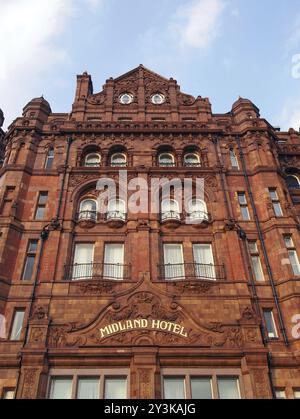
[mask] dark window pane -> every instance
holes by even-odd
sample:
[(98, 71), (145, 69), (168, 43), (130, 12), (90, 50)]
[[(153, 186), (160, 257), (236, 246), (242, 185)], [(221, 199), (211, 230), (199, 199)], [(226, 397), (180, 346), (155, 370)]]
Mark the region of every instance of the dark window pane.
[(48, 196), (48, 192), (44, 192), (40, 193), (39, 198), (39, 202), (38, 200), (39, 205), (45, 205), (47, 202)]

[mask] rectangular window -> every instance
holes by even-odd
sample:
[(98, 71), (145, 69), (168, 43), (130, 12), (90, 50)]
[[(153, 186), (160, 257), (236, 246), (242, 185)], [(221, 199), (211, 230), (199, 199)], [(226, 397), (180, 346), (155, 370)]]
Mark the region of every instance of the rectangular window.
[(15, 390), (11, 389), (4, 389), (3, 393), (3, 397), (2, 398), (6, 400), (16, 399), (15, 398)]
[(212, 372), (205, 370), (200, 371), (200, 373), (193, 369), (185, 370), (169, 370), (167, 369), (162, 371), (162, 375), (163, 395), (164, 399), (182, 400), (187, 399), (201, 400), (220, 399), (242, 399), (241, 377), (240, 372), (236, 370), (232, 370), (229, 374), (226, 370), (216, 370)]
[(182, 244), (164, 244), (164, 253), (165, 275), (165, 279), (168, 280), (185, 279), (185, 271), (183, 253), (183, 248)]
[(272, 310), (263, 310), (265, 322), (267, 330), (268, 336), (270, 339), (274, 339), (278, 338), (278, 335), (276, 326), (274, 318), (274, 315)]
[(126, 399), (127, 397), (127, 379), (125, 376), (124, 378), (120, 377), (113, 377), (109, 378), (105, 378), (105, 386), (104, 399), (110, 400), (119, 399)]
[(28, 245), (27, 254), (25, 262), (23, 274), (23, 278), (21, 278), (25, 281), (31, 281), (33, 276), (35, 261), (38, 245), (38, 241), (36, 240), (31, 240)]
[(48, 192), (40, 192), (38, 202), (36, 211), (35, 220), (43, 220), (45, 215), (46, 206), (48, 198)]
[(239, 165), (237, 157), (234, 150), (232, 149), (230, 149), (230, 157), (231, 165), (233, 169), (237, 170), (239, 169)]
[(164, 398), (168, 400), (174, 399), (175, 400), (182, 400), (186, 399), (185, 384), (185, 377), (165, 377), (164, 380)]
[(195, 244), (193, 247), (195, 266), (196, 277), (202, 279), (216, 280), (216, 276), (212, 246), (209, 244)]
[(300, 276), (300, 267), (298, 255), (296, 250), (294, 244), (293, 240), (291, 236), (286, 236), (284, 239), (288, 252), (289, 258), (293, 272), (294, 275), (296, 276)]
[(21, 335), (23, 327), (24, 320), (25, 314), (25, 310), (23, 309), (17, 309), (14, 314), (10, 337), (10, 341), (18, 341), (21, 339)]
[(276, 188), (269, 188), (270, 199), (271, 199), (273, 206), (274, 212), (276, 217), (283, 217), (283, 214), (280, 202), (278, 197), (277, 190)]
[(3, 202), (1, 210), (2, 215), (6, 217), (9, 216), (10, 216), (15, 192), (15, 187), (10, 187), (9, 185), (6, 189), (3, 200)]
[(277, 399), (286, 399), (286, 393), (285, 389), (275, 389), (276, 400)]
[(204, 400), (208, 400), (213, 398), (212, 389), (212, 381), (211, 377), (195, 377), (191, 378), (191, 385), (192, 399)]
[(59, 370), (55, 371), (52, 371), (49, 384), (48, 397), (51, 399), (76, 399), (87, 400), (106, 399), (110, 400), (127, 399), (128, 395), (129, 381), (128, 371), (122, 369), (118, 369), (118, 376), (113, 372), (111, 373), (105, 370), (89, 370), (67, 371), (65, 376), (60, 375)]
[(250, 219), (250, 215), (249, 211), (248, 206), (246, 195), (244, 192), (240, 192), (239, 194), (238, 192), (238, 198), (241, 211), (242, 217), (244, 221), (249, 221)]
[(71, 399), (72, 397), (72, 377), (53, 377), (51, 380), (50, 395), (50, 399), (59, 399), (57, 400)]
[(248, 242), (249, 246), (249, 249), (251, 257), (254, 274), (256, 281), (264, 281), (264, 275), (262, 267), (259, 253), (258, 249), (257, 244), (256, 242)]
[(79, 379), (78, 377), (77, 395), (77, 399), (81, 399), (85, 400), (92, 399), (99, 399), (100, 390), (99, 385), (100, 387), (100, 377), (83, 377), (85, 378), (80, 377)]
[(75, 248), (74, 259), (73, 272), (72, 279), (74, 280), (89, 279), (93, 277), (93, 271), (94, 249), (94, 244), (86, 244), (80, 243), (82, 244), (76, 244)]
[(124, 280), (124, 244), (105, 244), (104, 265), (104, 278), (108, 279), (119, 280)]
[(222, 399), (238, 399), (242, 398), (240, 396), (239, 383), (237, 378), (229, 377), (218, 377), (218, 384), (219, 398)]

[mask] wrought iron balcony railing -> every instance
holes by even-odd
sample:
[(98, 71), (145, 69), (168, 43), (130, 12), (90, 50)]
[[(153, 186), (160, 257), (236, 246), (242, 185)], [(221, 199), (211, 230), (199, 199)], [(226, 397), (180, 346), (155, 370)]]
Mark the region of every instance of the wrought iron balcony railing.
[(81, 264), (65, 265), (65, 280), (68, 281), (91, 280), (127, 280), (131, 279), (131, 265), (118, 264), (96, 263), (92, 263), (88, 264)]
[(176, 164), (173, 162), (164, 162), (160, 161), (162, 162), (158, 162), (158, 166), (161, 167), (169, 168), (170, 167), (176, 167)]
[(123, 221), (125, 222), (127, 218), (127, 214), (121, 211), (108, 211), (106, 215), (106, 220), (109, 221), (116, 220)]
[(225, 280), (226, 278), (225, 265), (219, 265), (191, 263), (183, 263), (181, 264), (164, 264), (158, 266), (160, 280), (170, 280), (168, 281), (177, 280), (210, 280), (214, 281), (219, 280)]
[(191, 168), (195, 168), (202, 167), (201, 163), (199, 162), (184, 162), (183, 166), (186, 167)]
[(82, 211), (78, 213), (78, 221), (97, 221), (97, 211)]
[(188, 214), (188, 221), (194, 223), (206, 221), (209, 221), (210, 219), (210, 217), (208, 213), (207, 212), (199, 211), (195, 211)]
[(100, 162), (96, 163), (86, 163), (88, 162), (84, 163), (84, 166), (87, 167), (99, 167), (97, 168), (101, 167), (101, 163)]
[(161, 214), (161, 220), (162, 222), (171, 221), (180, 221), (181, 219), (181, 214), (177, 211), (166, 211)]

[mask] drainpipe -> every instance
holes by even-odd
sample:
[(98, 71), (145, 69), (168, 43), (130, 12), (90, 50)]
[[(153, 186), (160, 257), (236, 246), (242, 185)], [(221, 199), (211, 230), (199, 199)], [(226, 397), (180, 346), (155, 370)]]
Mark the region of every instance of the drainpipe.
[(283, 318), (283, 316), (277, 292), (274, 278), (267, 251), (264, 238), (262, 232), (258, 215), (255, 203), (247, 170), (246, 164), (243, 151), (241, 146), (240, 139), (237, 135), (236, 140), (238, 146), (243, 169), (244, 177), (250, 199), (251, 206), (253, 211), (256, 225), (259, 237), (262, 247), (265, 261), (274, 299), (279, 318), (281, 332), (286, 346), (289, 346), (289, 342)]
[[(24, 341), (22, 347), (22, 351), (25, 347), (28, 339), (29, 328), (29, 324), (31, 317), (33, 313), (33, 308), (35, 297), (41, 266), (41, 261), (43, 253), (45, 243), (49, 236), (49, 225), (44, 227), (40, 235), (41, 239), (41, 246), (40, 251), (38, 256), (37, 267), (35, 275), (33, 287), (30, 299), (28, 318), (25, 331)], [(23, 359), (22, 354), (20, 356), (19, 365), (19, 369), (16, 387), (15, 398), (16, 398), (18, 391), (20, 380), (22, 363)]]
[(59, 199), (57, 211), (55, 219), (54, 218), (53, 222), (58, 228), (59, 224), (59, 218), (61, 210), (63, 197), (65, 182), (67, 171), (69, 158), (71, 145), (73, 141), (73, 139), (72, 137), (68, 137), (67, 140), (67, 149), (65, 162), (64, 167), (63, 175), (61, 183)]
[(268, 361), (268, 374), (271, 388), (272, 394), (273, 399), (276, 399), (276, 392), (273, 380), (272, 367), (272, 358), (271, 353), (268, 353), (267, 357)]

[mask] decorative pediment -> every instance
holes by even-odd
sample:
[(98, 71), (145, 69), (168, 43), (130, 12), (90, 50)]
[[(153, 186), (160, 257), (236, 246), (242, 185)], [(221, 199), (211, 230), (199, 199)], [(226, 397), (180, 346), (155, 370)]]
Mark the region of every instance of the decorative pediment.
[(177, 298), (161, 292), (161, 288), (151, 282), (146, 274), (140, 283), (114, 297), (112, 302), (102, 309), (93, 321), (88, 324), (52, 325), (50, 329), (49, 346), (53, 348), (76, 347), (107, 347), (117, 345), (152, 345), (165, 346), (176, 345), (181, 346), (190, 345), (207, 348), (240, 348), (243, 341), (242, 332), (238, 324), (232, 325), (224, 325), (213, 323), (204, 325), (194, 318), (187, 307), (178, 303)]

